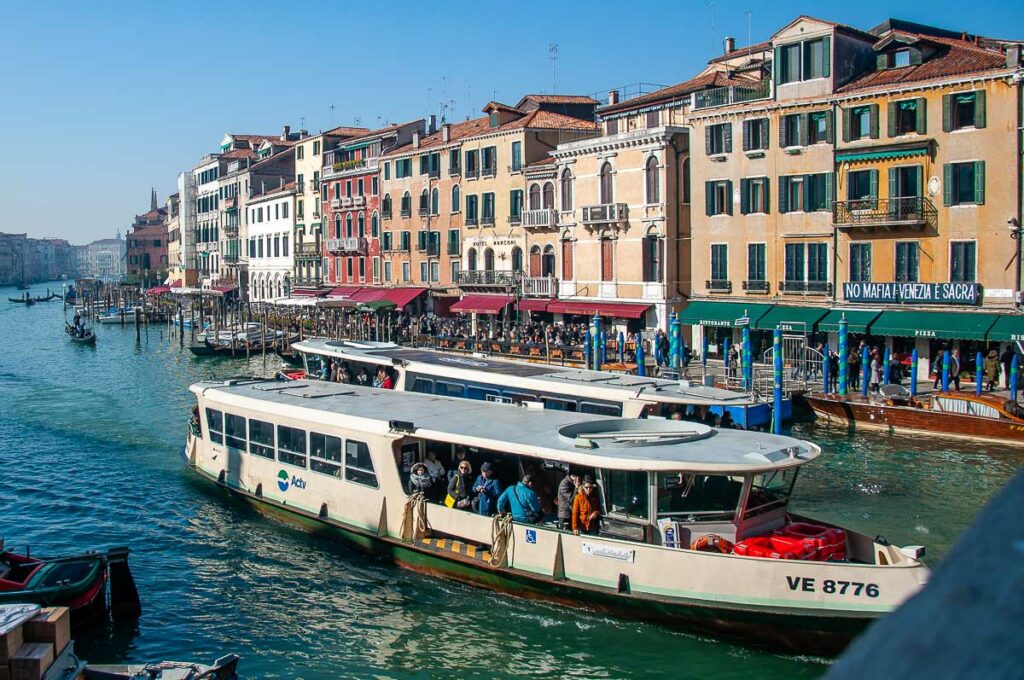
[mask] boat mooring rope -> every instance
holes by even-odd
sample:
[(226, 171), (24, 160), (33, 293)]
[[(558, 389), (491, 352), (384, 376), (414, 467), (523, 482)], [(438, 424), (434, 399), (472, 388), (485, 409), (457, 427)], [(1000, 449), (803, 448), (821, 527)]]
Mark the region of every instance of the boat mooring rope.
[(489, 562), (490, 566), (495, 567), (501, 566), (504, 562), (508, 549), (511, 537), (512, 529), (512, 515), (510, 513), (502, 515), (495, 515), (492, 521), (492, 539), (491, 556)]
[(427, 531), (426, 512), (426, 496), (420, 492), (409, 494), (403, 512), (403, 539), (407, 535), (407, 531), (411, 534), (410, 538), (414, 540), (417, 532), (421, 535), (426, 535)]

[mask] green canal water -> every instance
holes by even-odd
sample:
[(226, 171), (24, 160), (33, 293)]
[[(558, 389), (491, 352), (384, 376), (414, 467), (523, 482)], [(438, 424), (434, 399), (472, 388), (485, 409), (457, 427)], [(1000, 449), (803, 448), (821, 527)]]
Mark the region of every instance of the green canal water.
[[(214, 491), (184, 467), (181, 457), (191, 399), (186, 387), (197, 379), (273, 371), (277, 361), (198, 359), (168, 340), (166, 328), (151, 327), (137, 343), (133, 327), (100, 327), (96, 348), (74, 345), (64, 336), (60, 301), (26, 307), (6, 301), (18, 292), (0, 288), (0, 533), (13, 548), (29, 543), (39, 555), (125, 544), (133, 549), (132, 565), (145, 610), (137, 625), (100, 627), (75, 633), (81, 655), (97, 662), (212, 658), (229, 650), (242, 654), (244, 676), (280, 678), (397, 677), (633, 677), (658, 673), (679, 678), (810, 678), (828, 669), (825, 660), (771, 654), (695, 635), (574, 609), (511, 598), (407, 572), (266, 518)], [(902, 544), (924, 544), (934, 566), (983, 505), (1024, 463), (1022, 452), (997, 446), (831, 430), (810, 424), (794, 426), (793, 433), (821, 444), (826, 454), (800, 476), (794, 509)]]

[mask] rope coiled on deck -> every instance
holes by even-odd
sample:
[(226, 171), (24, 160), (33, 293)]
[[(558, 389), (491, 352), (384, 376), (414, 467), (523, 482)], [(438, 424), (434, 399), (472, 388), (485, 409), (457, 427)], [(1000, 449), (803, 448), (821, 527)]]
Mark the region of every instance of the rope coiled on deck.
[(492, 535), (491, 556), (489, 560), (490, 566), (497, 567), (502, 566), (505, 560), (510, 542), (512, 531), (512, 514), (494, 515), (492, 522)]

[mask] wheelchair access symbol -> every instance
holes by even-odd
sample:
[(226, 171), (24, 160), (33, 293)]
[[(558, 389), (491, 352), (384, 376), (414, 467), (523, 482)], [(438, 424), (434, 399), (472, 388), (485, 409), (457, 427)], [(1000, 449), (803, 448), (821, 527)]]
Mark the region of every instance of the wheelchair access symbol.
[(537, 540), (537, 535), (535, 529), (525, 529), (525, 539), (527, 543), (532, 544), (536, 544)]

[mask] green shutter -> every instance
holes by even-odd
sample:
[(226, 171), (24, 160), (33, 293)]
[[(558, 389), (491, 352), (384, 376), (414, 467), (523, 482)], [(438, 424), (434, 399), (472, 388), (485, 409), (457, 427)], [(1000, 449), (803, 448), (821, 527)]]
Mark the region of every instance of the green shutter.
[(879, 139), (879, 108), (877, 104), (871, 104), (869, 107), (869, 117), (870, 137), (873, 139)]
[(805, 213), (811, 211), (811, 184), (813, 180), (813, 175), (809, 174), (805, 174), (803, 177), (803, 197), (802, 195), (803, 202), (802, 209)]
[(725, 207), (727, 215), (733, 215), (733, 182), (730, 180), (726, 180), (726, 203)]
[(888, 195), (890, 199), (894, 199), (898, 198), (897, 191), (898, 190), (897, 183), (897, 178), (898, 176), (896, 168), (889, 168), (888, 175)]
[(785, 176), (780, 176), (778, 184), (779, 184), (779, 213), (785, 213), (789, 212), (788, 199), (788, 188), (789, 178)]
[(952, 129), (952, 95), (947, 94), (942, 96), (942, 130), (949, 133)]
[(763, 205), (757, 207), (766, 214), (770, 213), (770, 180), (766, 177), (761, 180), (763, 196)]
[(853, 108), (842, 108), (842, 142), (850, 142), (852, 135), (852, 128)]
[(974, 114), (975, 112), (975, 128), (982, 128), (986, 127), (986, 98), (985, 100), (986, 90), (977, 90), (975, 93)]
[(725, 123), (723, 129), (723, 142), (724, 150), (727, 154), (732, 152), (732, 123)]
[(782, 82), (782, 49), (779, 47), (775, 47), (774, 52), (773, 66), (774, 78), (774, 83), (777, 85)]
[(896, 136), (897, 102), (889, 102), (887, 114), (888, 132), (888, 137), (894, 137)]
[(710, 216), (714, 215), (714, 182), (708, 181), (705, 182), (706, 204), (706, 215)]
[(835, 185), (835, 176), (834, 172), (825, 173), (825, 199), (824, 206), (827, 211), (831, 211), (833, 209)]
[(888, 63), (888, 58), (886, 53), (882, 53), (877, 55), (876, 56), (876, 70), (880, 71), (882, 70), (886, 70)]
[(706, 155), (712, 155), (712, 125), (705, 125), (705, 141)]
[(807, 146), (810, 121), (810, 114), (800, 114), (799, 137), (799, 146)]
[(826, 113), (826, 141), (831, 145), (834, 141), (834, 111), (829, 109)]
[(952, 205), (953, 190), (952, 183), (953, 172), (952, 171), (952, 164), (947, 163), (943, 165), (943, 205), (948, 206)]
[(878, 169), (869, 169), (869, 180), (872, 208), (877, 210), (878, 196)]
[(787, 126), (786, 122), (789, 116), (782, 116), (779, 120), (779, 142), (780, 148), (784, 148), (789, 146), (787, 138)]
[(755, 121), (749, 120), (744, 120), (742, 123), (742, 136), (743, 134), (742, 147), (743, 151), (747, 151), (750, 150), (750, 132), (752, 125)]
[(823, 38), (823, 53), (822, 57), (823, 67), (823, 77), (830, 77), (831, 43), (831, 38), (827, 36)]
[(742, 178), (740, 181), (741, 197), (741, 214), (745, 215), (750, 213), (750, 184), (751, 180), (747, 178)]
[(927, 103), (926, 99), (922, 97), (917, 99), (916, 133), (921, 134), (925, 134), (927, 129)]
[(985, 202), (985, 161), (976, 161), (974, 164), (974, 181), (975, 203), (982, 206)]
[(769, 149), (769, 118), (764, 118), (760, 120), (760, 124), (762, 128), (761, 131), (762, 149)]

